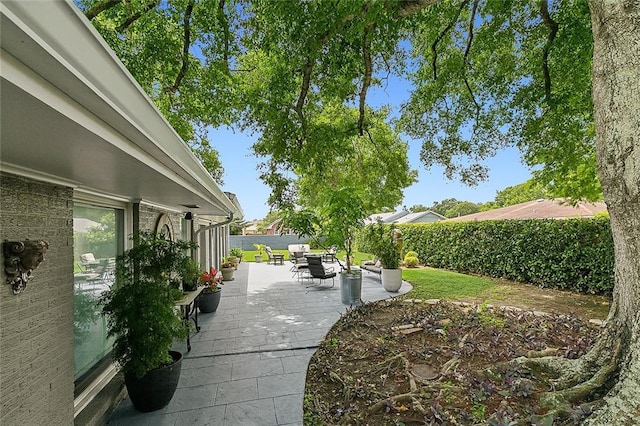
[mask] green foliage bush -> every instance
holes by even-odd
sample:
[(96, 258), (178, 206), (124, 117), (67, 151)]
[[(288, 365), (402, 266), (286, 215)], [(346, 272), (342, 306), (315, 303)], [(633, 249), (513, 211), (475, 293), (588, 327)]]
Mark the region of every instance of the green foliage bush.
[(404, 259), (404, 263), (406, 267), (412, 268), (417, 266), (419, 262), (418, 258), (414, 256), (412, 256), (406, 255)]
[(419, 256), (417, 252), (413, 251), (409, 250), (411, 251), (409, 251), (405, 253), (405, 257), (404, 259), (405, 263), (407, 262), (407, 258), (411, 258), (415, 257), (418, 261), (419, 263)]
[(610, 294), (614, 284), (614, 258), (612, 237), (609, 219), (605, 216), (590, 219), (548, 220), (513, 220), (470, 222), (448, 222), (396, 225), (403, 233), (404, 249), (417, 252), (424, 265), (462, 272), (507, 279), (534, 284), (543, 287), (572, 290), (585, 293)]

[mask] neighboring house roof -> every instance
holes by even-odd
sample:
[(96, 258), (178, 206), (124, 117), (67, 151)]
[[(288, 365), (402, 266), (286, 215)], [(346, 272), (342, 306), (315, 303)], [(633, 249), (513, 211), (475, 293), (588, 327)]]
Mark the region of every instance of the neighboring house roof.
[(74, 232), (80, 233), (84, 233), (88, 231), (92, 228), (101, 226), (101, 223), (85, 218), (77, 218), (73, 217), (73, 228)]
[(541, 199), (478, 213), (447, 219), (447, 221), (478, 221), (508, 219), (557, 219), (587, 217), (593, 217), (596, 213), (606, 212), (606, 205), (602, 202), (579, 202), (575, 207), (561, 199)]
[(283, 219), (276, 219), (276, 220), (269, 224), (266, 228), (267, 229), (274, 229), (278, 228), (278, 226), (282, 220)]
[(365, 224), (372, 224), (377, 222), (390, 223), (394, 223), (400, 218), (410, 213), (407, 211), (402, 211), (398, 212), (394, 212), (378, 213), (373, 214), (366, 219), (365, 220)]
[(72, 187), (80, 191), (103, 194), (127, 202), (142, 201), (202, 215), (242, 218), (242, 210), (224, 194), (185, 143), (174, 130), (84, 15), (71, 1), (26, 2), (12, 1), (0, 3), (0, 32), (2, 43), (0, 54), (1, 97), (0, 112), (2, 146), (0, 164), (2, 171)]
[(245, 231), (256, 232), (257, 232), (259, 223), (261, 221), (253, 221), (248, 225), (243, 228)]
[(444, 220), (447, 218), (435, 212), (431, 211), (424, 211), (422, 212), (410, 213), (404, 216), (399, 218), (395, 223), (401, 224), (404, 223), (409, 223), (420, 222), (420, 219), (431, 219), (432, 222)]

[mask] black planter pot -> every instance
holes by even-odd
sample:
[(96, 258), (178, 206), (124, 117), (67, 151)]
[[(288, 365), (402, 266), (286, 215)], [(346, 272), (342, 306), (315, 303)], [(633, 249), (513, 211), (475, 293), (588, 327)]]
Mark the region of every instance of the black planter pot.
[(174, 351), (169, 351), (174, 361), (172, 364), (152, 370), (141, 378), (137, 378), (134, 373), (125, 373), (125, 382), (129, 396), (134, 406), (138, 411), (145, 412), (155, 411), (167, 405), (171, 400), (177, 387), (180, 375), (181, 368), (182, 354)]
[(187, 281), (183, 281), (183, 290), (186, 291), (193, 291), (197, 289), (197, 279), (193, 279), (195, 280)]
[(199, 308), (202, 313), (208, 313), (215, 312), (220, 302), (221, 294), (221, 289), (219, 288), (212, 292), (206, 290), (201, 294), (198, 300), (198, 304)]

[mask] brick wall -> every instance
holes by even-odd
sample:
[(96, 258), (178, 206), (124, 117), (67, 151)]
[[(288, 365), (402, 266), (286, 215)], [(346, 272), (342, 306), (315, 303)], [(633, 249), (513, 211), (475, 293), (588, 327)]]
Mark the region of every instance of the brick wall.
[(49, 246), (43, 263), (34, 272), (34, 276), (21, 295), (13, 295), (11, 286), (7, 284), (3, 267), (0, 276), (0, 425), (68, 425), (73, 423), (74, 374), (73, 355), (73, 191), (69, 188), (57, 186), (2, 173), (0, 177), (0, 240), (48, 240)]
[(182, 215), (178, 213), (174, 213), (166, 212), (160, 209), (143, 204), (139, 204), (139, 227), (141, 231), (155, 231), (158, 220), (164, 212), (168, 215), (172, 225), (173, 237), (175, 239), (181, 237), (181, 219)]

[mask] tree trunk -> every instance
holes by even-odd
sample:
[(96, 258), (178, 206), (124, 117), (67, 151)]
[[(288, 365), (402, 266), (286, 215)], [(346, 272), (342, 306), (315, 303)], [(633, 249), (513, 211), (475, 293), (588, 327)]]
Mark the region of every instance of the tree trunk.
[[(605, 404), (591, 416), (586, 424), (635, 424), (640, 416), (640, 289), (640, 2), (636, 0), (590, 0), (594, 43), (593, 74), (593, 93), (596, 136), (596, 152), (599, 175), (611, 220), (615, 254), (615, 286), (612, 306), (602, 339), (610, 344), (596, 346), (600, 348), (612, 347), (611, 342), (615, 340), (620, 344), (620, 356), (615, 358), (618, 370), (617, 383), (605, 398)], [(603, 353), (594, 355), (602, 361)]]

